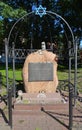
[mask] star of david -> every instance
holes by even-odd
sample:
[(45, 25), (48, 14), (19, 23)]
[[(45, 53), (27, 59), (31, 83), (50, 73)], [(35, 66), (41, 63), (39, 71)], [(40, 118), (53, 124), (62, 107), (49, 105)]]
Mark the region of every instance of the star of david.
[(46, 8), (42, 7), (42, 5), (41, 5), (37, 8), (36, 9), (35, 14), (40, 16), (41, 17), (46, 14)]

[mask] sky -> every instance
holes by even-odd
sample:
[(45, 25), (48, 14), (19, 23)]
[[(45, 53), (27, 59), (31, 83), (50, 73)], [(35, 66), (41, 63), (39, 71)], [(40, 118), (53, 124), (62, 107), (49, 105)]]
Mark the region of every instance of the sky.
[(82, 38), (80, 41), (80, 49), (82, 49)]
[(0, 16), (0, 20), (3, 20), (3, 18), (4, 17)]

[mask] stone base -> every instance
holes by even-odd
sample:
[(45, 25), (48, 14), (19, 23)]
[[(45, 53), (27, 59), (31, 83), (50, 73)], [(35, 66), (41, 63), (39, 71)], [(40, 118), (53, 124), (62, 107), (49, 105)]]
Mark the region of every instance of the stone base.
[(29, 104), (50, 104), (63, 103), (61, 102), (65, 103), (65, 101), (60, 94), (61, 93), (46, 93), (42, 92), (44, 93), (23, 93), (22, 98), (18, 97), (16, 101), (16, 103), (20, 103)]

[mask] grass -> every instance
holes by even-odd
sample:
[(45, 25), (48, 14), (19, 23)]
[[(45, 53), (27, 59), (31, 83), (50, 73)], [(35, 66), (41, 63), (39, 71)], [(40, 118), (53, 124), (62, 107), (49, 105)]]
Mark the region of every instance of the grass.
[(39, 128), (35, 128), (35, 130), (42, 130)]
[[(59, 67), (61, 68), (58, 67), (57, 76), (58, 74), (58, 80), (68, 80), (68, 74), (69, 70), (63, 66)], [(15, 79), (18, 81), (21, 81), (22, 79), (22, 71), (23, 65), (16, 65), (15, 75)], [(77, 78), (78, 76), (77, 81), (77, 86), (79, 89), (81, 93), (82, 91), (82, 81), (81, 83), (82, 77), (82, 68), (80, 68), (82, 67), (78, 68), (77, 73)], [(3, 66), (0, 66), (0, 71), (2, 75), (2, 88), (4, 89), (5, 88), (6, 80), (6, 74), (5, 65), (1, 65)], [(13, 80), (13, 71), (11, 66), (9, 66), (9, 71), (8, 72), (9, 78), (12, 82)], [(73, 83), (74, 81), (74, 69), (72, 69), (71, 73), (71, 77)]]
[(26, 101), (24, 98), (23, 102), (24, 104), (28, 104), (28, 98)]
[(68, 72), (63, 72), (59, 70), (57, 73), (59, 81), (60, 80), (67, 80), (68, 78)]

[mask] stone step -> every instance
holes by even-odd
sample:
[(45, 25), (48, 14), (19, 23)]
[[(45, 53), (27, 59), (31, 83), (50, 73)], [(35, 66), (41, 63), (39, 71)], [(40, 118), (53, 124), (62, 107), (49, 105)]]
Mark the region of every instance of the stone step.
[(63, 103), (61, 102), (65, 103), (65, 101), (60, 94), (61, 93), (23, 93), (21, 98), (20, 95), (16, 100), (16, 102), (17, 104), (21, 103), (26, 104), (52, 104)]
[(35, 115), (35, 112), (37, 116), (42, 114), (43, 110), (45, 112), (50, 112), (48, 111), (52, 112), (59, 113), (69, 114), (69, 105), (67, 104), (61, 104), (53, 105), (55, 104), (51, 105), (49, 104), (45, 105), (35, 104), (37, 105), (33, 104), (34, 105), (30, 104), (26, 105), (27, 104), (15, 104), (13, 111), (13, 115), (24, 115), (22, 116), (26, 115), (24, 116), (31, 115)]
[(64, 104), (63, 103), (61, 104), (54, 104), (56, 105), (52, 104), (45, 104), (47, 105), (43, 104), (15, 104), (14, 106), (14, 110), (27, 111), (36, 111), (37, 109), (37, 111), (41, 110), (42, 107), (44, 110), (52, 110), (61, 111), (65, 111), (69, 110), (69, 104), (68, 103)]
[(11, 130), (11, 129), (9, 125), (2, 122), (1, 124), (0, 122), (0, 130)]

